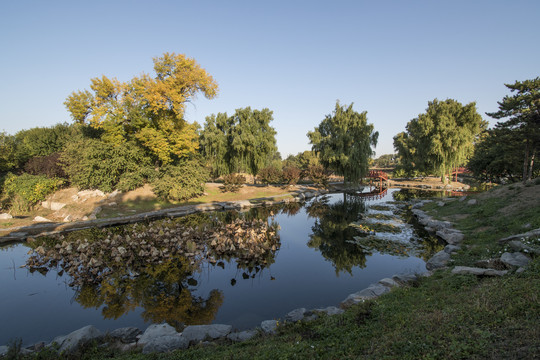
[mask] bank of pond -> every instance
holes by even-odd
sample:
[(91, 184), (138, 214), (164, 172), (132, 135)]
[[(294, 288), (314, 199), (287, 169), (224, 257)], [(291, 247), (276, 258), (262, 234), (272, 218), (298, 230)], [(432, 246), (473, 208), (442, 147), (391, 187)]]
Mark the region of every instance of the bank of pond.
[(181, 331), (186, 325), (229, 324), (239, 330), (254, 328), (264, 320), (278, 318), (297, 308), (321, 308), (336, 305), (349, 294), (396, 273), (423, 273), (428, 259), (443, 248), (444, 244), (415, 226), (407, 202), (411, 197), (433, 196), (434, 193), (408, 189), (391, 189), (379, 197), (337, 193), (323, 195), (306, 201), (254, 208), (244, 211), (202, 212), (186, 216), (114, 227), (89, 229), (46, 237), (40, 237), (26, 243), (16, 243), (0, 247), (0, 315), (4, 325), (0, 329), (0, 346), (20, 337), (25, 345), (41, 341), (50, 342), (54, 337), (91, 324), (103, 331), (131, 326), (143, 329), (152, 323), (166, 323)]

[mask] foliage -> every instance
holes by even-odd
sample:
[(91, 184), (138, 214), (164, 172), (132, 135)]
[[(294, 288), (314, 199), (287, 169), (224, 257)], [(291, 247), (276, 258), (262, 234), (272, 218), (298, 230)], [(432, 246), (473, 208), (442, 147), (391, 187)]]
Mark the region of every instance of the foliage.
[(15, 212), (22, 212), (30, 210), (32, 206), (46, 198), (50, 194), (56, 191), (64, 182), (64, 180), (56, 178), (48, 178), (43, 175), (37, 175), (23, 174), (19, 176), (9, 173), (4, 182), (2, 194), (2, 199), (3, 207), (16, 205)]
[(282, 173), (280, 170), (273, 166), (269, 166), (260, 170), (258, 175), (257, 176), (257, 177), (262, 183), (267, 184), (276, 184), (281, 183), (282, 179)]
[(344, 176), (345, 182), (358, 182), (367, 174), (369, 158), (374, 154), (371, 146), (376, 146), (378, 137), (378, 132), (374, 132), (374, 126), (367, 123), (367, 112), (359, 113), (353, 110), (353, 104), (347, 106), (342, 106), (337, 102), (333, 114), (325, 116), (325, 118), (313, 132), (308, 132), (307, 135), (312, 145), (312, 150), (319, 155), (321, 162), (323, 166), (336, 172), (336, 174)]
[(250, 174), (257, 175), (260, 169), (269, 165), (276, 155), (277, 151), (275, 136), (277, 132), (269, 125), (273, 118), (270, 109), (254, 110), (248, 107), (241, 109), (237, 109), (234, 115), (228, 117), (226, 113), (220, 113), (206, 117), (206, 121), (199, 140), (201, 153), (206, 161), (212, 168), (213, 176), (219, 176), (237, 172), (246, 172)]
[(396, 156), (393, 154), (385, 154), (378, 157), (379, 158), (373, 160), (372, 166), (380, 168), (385, 168), (392, 167), (396, 165)]
[(302, 173), (302, 172), (298, 167), (294, 166), (287, 166), (283, 168), (282, 173), (282, 178), (286, 183), (290, 185), (294, 185), (300, 180)]
[(60, 157), (61, 153), (57, 152), (46, 156), (37, 156), (30, 159), (24, 166), (24, 171), (32, 175), (44, 175), (51, 178), (51, 177), (66, 178), (66, 174), (63, 168), (59, 162)]
[(179, 201), (189, 199), (203, 194), (204, 190), (204, 185), (209, 176), (207, 169), (202, 166), (200, 160), (194, 158), (180, 161), (177, 165), (167, 165), (161, 168), (157, 177), (151, 184), (154, 192), (159, 198)]
[(37, 127), (26, 130), (22, 130), (15, 134), (14, 139), (16, 146), (16, 151), (15, 155), (18, 167), (21, 167), (31, 159), (35, 157), (41, 157), (48, 156), (54, 153), (59, 152), (63, 149), (66, 143), (72, 138), (73, 130), (68, 124), (58, 124), (51, 127)]
[(243, 185), (244, 183), (245, 185), (246, 180), (245, 176), (244, 176), (240, 174), (227, 174), (229, 175), (224, 175), (223, 178), (224, 184), (222, 188), (224, 192), (238, 192)]
[(500, 182), (507, 180), (514, 182), (519, 180), (522, 171), (521, 162), (523, 158), (523, 145), (521, 140), (517, 138), (513, 132), (503, 128), (494, 128), (485, 132), (475, 147), (473, 155), (467, 164), (467, 168), (478, 178), (483, 181)]
[(188, 156), (197, 150), (197, 142), (196, 125), (187, 123), (184, 117), (186, 103), (191, 102), (200, 91), (209, 99), (214, 98), (219, 87), (212, 77), (192, 59), (180, 54), (166, 53), (161, 57), (153, 59), (155, 78), (143, 73), (140, 77), (136, 77), (125, 83), (105, 77), (91, 79), (91, 92), (88, 90), (73, 92), (64, 103), (75, 122), (88, 124), (94, 128), (103, 130), (103, 140), (108, 143), (117, 145), (130, 141), (140, 144), (164, 164), (170, 163), (175, 159)]
[(151, 167), (151, 159), (137, 146), (131, 143), (113, 144), (96, 139), (83, 138), (69, 143), (62, 154), (61, 159), (64, 169), (71, 183), (82, 189), (99, 189), (106, 192), (110, 192), (117, 188), (124, 190), (129, 190), (143, 185), (155, 172)]
[(521, 152), (523, 160), (523, 170), (522, 181), (530, 180), (532, 176), (534, 167), (534, 160), (540, 149), (540, 77), (537, 78), (505, 85), (512, 92), (516, 93), (512, 96), (505, 96), (502, 101), (498, 102), (499, 107), (499, 111), (486, 114), (497, 119), (509, 118), (506, 121), (497, 123), (496, 128), (504, 132), (512, 138), (513, 142), (517, 147), (520, 142)]
[(325, 189), (328, 185), (329, 177), (328, 173), (321, 164), (313, 164), (308, 167), (306, 174), (312, 181), (312, 182), (319, 186), (325, 187)]
[(436, 99), (428, 103), (427, 112), (420, 115), (407, 123), (406, 132), (398, 133), (394, 138), (394, 146), (398, 154), (401, 165), (407, 173), (413, 170), (426, 173), (435, 172), (441, 174), (441, 179), (446, 182), (446, 173), (453, 167), (464, 165), (466, 161), (472, 154), (475, 142), (479, 134), (486, 128), (487, 124), (476, 111), (476, 104), (472, 102), (464, 106), (455, 100), (449, 99), (442, 101)]
[(12, 170), (17, 167), (15, 137), (7, 134), (4, 132), (0, 132), (0, 174)]

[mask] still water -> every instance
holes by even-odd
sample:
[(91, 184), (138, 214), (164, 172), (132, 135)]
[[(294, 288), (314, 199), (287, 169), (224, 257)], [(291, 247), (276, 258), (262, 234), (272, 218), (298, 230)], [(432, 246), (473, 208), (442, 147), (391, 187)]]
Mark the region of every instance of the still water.
[[(303, 205), (291, 204), (285, 207), (253, 209), (243, 215), (236, 212), (207, 214), (165, 222), (170, 229), (178, 220), (181, 224), (219, 221), (224, 223), (249, 219), (261, 219), (276, 230), (276, 242), (266, 241), (264, 250), (255, 249), (238, 256), (228, 248), (226, 252), (210, 252), (215, 243), (206, 238), (207, 245), (198, 250), (188, 243), (186, 253), (196, 262), (191, 264), (184, 255), (135, 270), (111, 272), (90, 283), (84, 276), (76, 282), (69, 272), (55, 266), (54, 260), (45, 270), (31, 272), (24, 266), (29, 260), (32, 248), (25, 243), (0, 247), (0, 346), (12, 339), (21, 338), (24, 344), (46, 341), (91, 324), (103, 331), (129, 326), (145, 329), (150, 323), (167, 322), (180, 329), (185, 324), (226, 323), (240, 330), (254, 327), (264, 320), (280, 318), (293, 309), (303, 307), (310, 309), (337, 305), (349, 294), (358, 291), (383, 278), (404, 272), (425, 272), (425, 260), (443, 247), (437, 241), (420, 235), (407, 220), (407, 213), (399, 208), (399, 201), (408, 196), (408, 191), (392, 189), (379, 199), (333, 194), (313, 199)], [(96, 244), (102, 244), (100, 229), (92, 240)], [(115, 234), (124, 232), (122, 227), (106, 230)], [(63, 240), (64, 245), (76, 238), (75, 234)], [(165, 237), (164, 232), (155, 230), (156, 237)], [(133, 227), (132, 234), (146, 231)], [(158, 227), (153, 223), (139, 226)]]

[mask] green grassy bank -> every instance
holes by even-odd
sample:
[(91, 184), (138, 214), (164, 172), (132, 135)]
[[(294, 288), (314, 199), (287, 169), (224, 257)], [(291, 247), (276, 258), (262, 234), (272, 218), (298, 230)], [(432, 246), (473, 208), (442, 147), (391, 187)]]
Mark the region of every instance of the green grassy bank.
[[(233, 344), (226, 342), (215, 345), (201, 346), (166, 354), (121, 353), (90, 346), (72, 358), (93, 359), (334, 359), (423, 359), (468, 359), (472, 358), (517, 359), (540, 358), (540, 260), (537, 256), (522, 273), (516, 274), (512, 268), (509, 275), (495, 278), (466, 275), (452, 275), (449, 270), (440, 270), (430, 277), (424, 277), (407, 287), (397, 288), (377, 299), (352, 307), (341, 315), (326, 317), (307, 323), (280, 324), (276, 336), (259, 336), (245, 343)], [(498, 187), (485, 193), (469, 196), (464, 201), (449, 198), (442, 207), (438, 199), (423, 208), (434, 217), (451, 221), (465, 233), (465, 239), (462, 248), (453, 258), (451, 265), (473, 265), (479, 260), (500, 257), (506, 246), (498, 244), (498, 239), (540, 227), (540, 181), (534, 183)], [(55, 354), (43, 352), (26, 358), (47, 359), (57, 358)], [(540, 239), (528, 239), (534, 247), (540, 245)], [(469, 199), (476, 199), (478, 204), (470, 205)]]

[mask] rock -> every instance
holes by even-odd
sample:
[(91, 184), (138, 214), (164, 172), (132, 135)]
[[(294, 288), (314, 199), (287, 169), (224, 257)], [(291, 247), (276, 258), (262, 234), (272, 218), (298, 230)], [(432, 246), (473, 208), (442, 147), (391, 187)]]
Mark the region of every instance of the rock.
[(179, 335), (175, 328), (167, 324), (152, 324), (147, 328), (138, 341), (139, 344), (144, 344), (156, 338), (168, 336), (174, 336)]
[(189, 341), (179, 334), (175, 335), (167, 335), (153, 338), (144, 344), (142, 352), (143, 354), (147, 354), (155, 352), (163, 353), (164, 352), (168, 352), (179, 349), (186, 349), (189, 345)]
[(100, 190), (82, 190), (84, 191), (80, 191), (76, 194), (80, 197), (105, 197), (105, 193)]
[(461, 247), (456, 245), (446, 245), (444, 249), (445, 252), (449, 254), (456, 252), (461, 249)]
[(232, 330), (232, 325), (213, 324), (215, 325), (198, 325), (188, 326), (183, 330), (182, 335), (188, 342), (192, 342), (196, 343), (206, 339), (215, 339), (227, 336)]
[(363, 302), (366, 300), (372, 299), (378, 297), (383, 294), (389, 292), (390, 290), (389, 288), (381, 284), (373, 284), (369, 286), (369, 287), (358, 292), (350, 295), (343, 301), (339, 304), (343, 308), (347, 308), (355, 304)]
[(438, 236), (449, 244), (454, 245), (461, 243), (463, 241), (464, 237), (463, 233), (461, 231), (453, 229), (442, 229), (436, 232), (437, 237)]
[(521, 267), (516, 270), (516, 274), (519, 274), (525, 271), (525, 268), (523, 267)]
[(73, 219), (74, 218), (70, 215), (68, 215), (62, 220), (65, 222), (71, 222)]
[(513, 240), (507, 243), (512, 250), (519, 252), (523, 252), (530, 253), (538, 255), (540, 255), (540, 249), (531, 247), (522, 243), (522, 242), (517, 240)]
[(460, 202), (464, 202), (467, 198), (466, 194), (465, 196), (461, 197), (459, 200)]
[(64, 203), (49, 201), (43, 201), (41, 204), (41, 206), (47, 209), (54, 210), (52, 211), (57, 211), (61, 209), (67, 205)]
[(393, 287), (397, 287), (401, 286), (393, 279), (389, 278), (386, 278), (382, 279), (378, 282), (382, 285), (390, 288)]
[(475, 199), (471, 199), (467, 201), (467, 205), (475, 205), (477, 204), (477, 200)]
[[(288, 313), (285, 317), (285, 321), (292, 322), (296, 322), (302, 320), (306, 315), (306, 310), (305, 308), (301, 308), (293, 310), (292, 311)], [(307, 314), (307, 315), (311, 315), (309, 314)]]
[(200, 205), (196, 205), (194, 208), (199, 211), (212, 211), (221, 210), (222, 208), (222, 206), (218, 204), (198, 204)]
[(136, 341), (137, 340), (137, 336), (142, 334), (142, 331), (140, 329), (133, 327), (123, 327), (125, 328), (120, 328), (114, 330), (108, 334), (111, 338), (117, 339), (124, 343), (128, 344)]
[(504, 252), (501, 257), (500, 260), (507, 265), (522, 267), (527, 266), (528, 264), (531, 260), (531, 258), (524, 254), (519, 252), (514, 253)]
[(246, 331), (230, 333), (227, 337), (229, 340), (237, 342), (241, 342), (246, 341), (252, 338), (256, 335), (257, 335), (257, 331), (255, 330), (246, 330)]
[(449, 254), (443, 250), (435, 254), (432, 258), (428, 260), (426, 264), (426, 268), (429, 270), (433, 270), (445, 267), (450, 259), (450, 254)]
[(514, 235), (498, 240), (499, 244), (503, 244), (513, 240), (517, 240), (524, 239), (532, 237), (540, 236), (540, 228), (538, 229), (532, 230), (528, 232), (520, 234)]
[(266, 320), (262, 322), (261, 323), (261, 329), (262, 329), (264, 333), (270, 334), (274, 334), (276, 331), (278, 324), (279, 323), (275, 320)]
[(12, 219), (13, 217), (13, 216), (7, 213), (4, 213), (0, 214), (0, 220), (5, 220)]
[(72, 201), (78, 201), (79, 200), (79, 196), (78, 195), (74, 195), (72, 196), (71, 197)]
[(437, 205), (440, 207), (442, 207), (446, 205), (445, 202), (441, 201), (437, 202)]
[(122, 192), (118, 190), (114, 190), (114, 191), (108, 194), (107, 197), (108, 199), (112, 199), (114, 198)]
[(52, 222), (52, 221), (44, 217), (38, 216), (37, 216), (32, 220), (35, 222)]
[(116, 206), (117, 206), (117, 203), (115, 202), (109, 202), (111, 203), (107, 203), (106, 205), (111, 207)]
[(457, 266), (451, 271), (453, 275), (454, 274), (469, 274), (479, 276), (502, 276), (507, 274), (509, 272), (506, 270), (498, 270), (486, 268), (481, 268), (461, 266)]
[(59, 346), (59, 352), (71, 352), (75, 350), (79, 347), (93, 340), (101, 338), (103, 336), (102, 332), (93, 326), (89, 325), (64, 336), (60, 336), (54, 339), (52, 343), (56, 342)]
[(408, 285), (408, 284), (417, 280), (418, 280), (418, 277), (414, 274), (397, 274), (392, 277), (392, 280), (396, 281), (398, 284), (403, 285)]
[(330, 306), (326, 308), (316, 309), (314, 309), (313, 312), (323, 312), (330, 316), (342, 314), (345, 311), (342, 309), (338, 308), (334, 306)]

